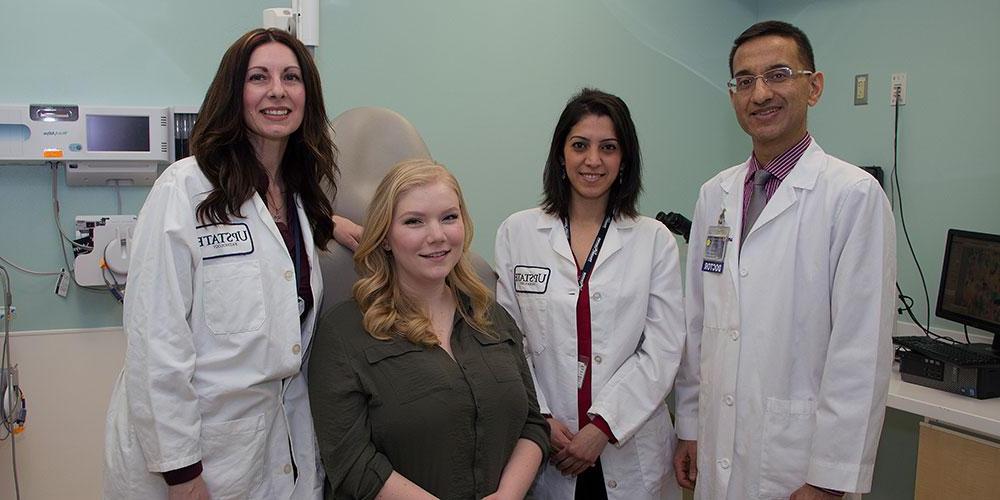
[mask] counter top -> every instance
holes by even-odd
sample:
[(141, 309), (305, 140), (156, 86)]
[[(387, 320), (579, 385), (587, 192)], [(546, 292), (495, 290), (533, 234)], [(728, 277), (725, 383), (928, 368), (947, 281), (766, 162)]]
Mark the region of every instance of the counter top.
[(894, 363), (886, 406), (926, 417), (932, 420), (971, 430), (986, 435), (1000, 438), (1000, 398), (980, 400), (902, 381), (899, 371), (898, 363)]

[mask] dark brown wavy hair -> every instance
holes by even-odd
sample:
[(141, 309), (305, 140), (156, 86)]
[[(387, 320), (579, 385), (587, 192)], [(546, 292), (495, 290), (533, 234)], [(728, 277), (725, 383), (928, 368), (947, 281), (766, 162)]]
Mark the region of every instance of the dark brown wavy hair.
[(332, 206), (323, 189), (327, 182), (332, 196), (336, 193), (335, 179), (338, 169), (336, 162), (336, 149), (332, 141), (330, 124), (325, 110), (319, 73), (311, 55), (303, 44), (287, 32), (273, 28), (253, 30), (243, 35), (228, 48), (208, 89), (192, 133), (191, 149), (202, 171), (214, 188), (197, 208), (197, 217), (203, 223), (228, 223), (231, 217), (244, 217), (239, 208), (257, 192), (263, 197), (268, 183), (267, 175), (249, 139), (249, 131), (243, 117), (243, 95), (250, 56), (257, 47), (275, 41), (286, 46), (295, 54), (301, 69), (306, 97), (302, 124), (288, 139), (280, 170), (286, 189), (300, 197), (314, 236), (314, 243), (322, 250), (333, 237)]

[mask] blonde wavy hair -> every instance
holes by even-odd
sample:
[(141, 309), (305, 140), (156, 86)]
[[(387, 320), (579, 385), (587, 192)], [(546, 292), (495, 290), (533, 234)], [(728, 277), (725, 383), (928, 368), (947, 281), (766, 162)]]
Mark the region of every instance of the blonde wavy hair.
[[(460, 213), (464, 227), (464, 240), (461, 259), (446, 277), (446, 285), (455, 296), (459, 312), (467, 323), (475, 329), (487, 334), (490, 324), (487, 312), (493, 301), (492, 292), (477, 276), (468, 258), (468, 253), (473, 237), (473, 226), (457, 179), (443, 166), (429, 159), (405, 160), (394, 166), (378, 186), (364, 221), (364, 230), (353, 259), (360, 278), (353, 286), (353, 295), (363, 315), (363, 326), (372, 337), (382, 340), (401, 337), (417, 345), (434, 346), (440, 343), (433, 331), (430, 319), (401, 288), (392, 255), (382, 247), (388, 236), (396, 205), (401, 195), (412, 188), (440, 182), (453, 189), (459, 200)], [(460, 298), (463, 294), (471, 303), (471, 314), (463, 307)]]

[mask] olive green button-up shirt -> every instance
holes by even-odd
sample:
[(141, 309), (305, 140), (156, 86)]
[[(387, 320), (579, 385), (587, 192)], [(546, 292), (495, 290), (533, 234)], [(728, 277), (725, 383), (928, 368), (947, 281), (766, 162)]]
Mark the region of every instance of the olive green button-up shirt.
[(308, 371), (310, 399), (322, 461), (328, 478), (326, 498), (375, 498), (393, 470), (442, 499), (478, 499), (497, 491), (501, 474), (518, 440), (524, 437), (536, 443), (546, 456), (548, 448), (548, 426), (539, 411), (532, 380), (523, 353), (521, 334), (506, 311), (494, 304), (490, 311), (492, 336), (472, 329), (456, 311), (451, 343), (454, 360), (440, 347), (422, 347), (401, 338), (385, 341), (374, 339), (362, 328), (362, 316), (355, 301), (346, 301), (322, 318), (313, 342)]

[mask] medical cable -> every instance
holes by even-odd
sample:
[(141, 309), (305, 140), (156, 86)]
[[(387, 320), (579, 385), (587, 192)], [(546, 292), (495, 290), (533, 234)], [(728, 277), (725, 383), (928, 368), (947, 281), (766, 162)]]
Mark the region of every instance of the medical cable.
[(16, 442), (15, 435), (23, 430), (23, 426), (25, 415), (24, 396), (12, 374), (9, 368), (10, 360), (10, 347), (9, 342), (12, 305), (12, 295), (9, 275), (5, 267), (0, 264), (0, 274), (3, 278), (2, 282), (4, 321), (2, 354), (0, 354), (0, 374), (6, 383), (2, 384), (4, 393), (0, 397), (0, 403), (10, 393), (10, 397), (6, 405), (0, 404), (0, 416), (2, 420), (0, 424), (6, 433), (0, 440), (10, 437), (13, 477), (15, 489), (16, 499), (20, 500), (20, 494), (18, 473), (16, 457)]
[[(954, 342), (953, 339), (935, 334), (930, 331), (930, 316), (931, 312), (928, 289), (923, 271), (912, 244), (905, 221), (901, 189), (898, 177), (898, 149), (899, 105), (896, 104), (894, 114), (893, 141), (893, 165), (889, 180), (895, 184), (892, 191), (898, 201), (898, 210), (900, 221), (908, 247), (920, 277), (925, 297), (926, 311), (926, 327), (919, 322), (912, 310), (913, 300), (903, 293), (897, 281), (896, 287), (901, 301), (911, 320), (929, 336)], [(900, 94), (900, 88), (894, 89), (898, 101)]]
[[(50, 168), (52, 173), (51, 184), (51, 188), (53, 204), (53, 211), (55, 219), (55, 223), (61, 237), (61, 241), (66, 241), (78, 248), (85, 250), (94, 250), (91, 246), (82, 244), (68, 237), (63, 230), (61, 224), (59, 223), (60, 207), (58, 200), (57, 189), (57, 180), (58, 162), (49, 162)], [(64, 259), (65, 261), (65, 248), (63, 248)], [(68, 259), (67, 262), (67, 269), (69, 269)]]
[[(124, 297), (121, 291), (121, 284), (117, 281), (115, 273), (126, 274), (112, 268), (108, 262), (108, 249), (111, 245), (110, 241), (105, 247), (102, 254), (102, 257), (99, 262), (99, 266), (101, 271), (101, 276), (109, 291), (119, 303), (123, 303)], [(110, 274), (111, 282), (107, 281)]]
[(46, 276), (59, 275), (63, 273), (60, 271), (37, 271), (21, 267), (17, 265), (11, 261), (7, 259), (0, 255), (0, 262), (3, 262), (15, 269), (24, 273), (33, 275), (42, 276)]
[[(75, 274), (75, 269), (70, 265), (66, 250), (65, 242), (69, 242), (76, 247), (86, 250), (92, 251), (94, 247), (81, 244), (69, 238), (64, 232), (59, 220), (60, 216), (60, 207), (58, 199), (57, 176), (59, 162), (48, 162), (51, 172), (51, 189), (53, 209), (54, 222), (60, 237), (61, 251), (64, 261), (66, 271), (73, 277), (73, 282), (76, 283)], [(79, 288), (94, 292), (105, 292), (104, 288), (97, 286), (77, 285)]]

